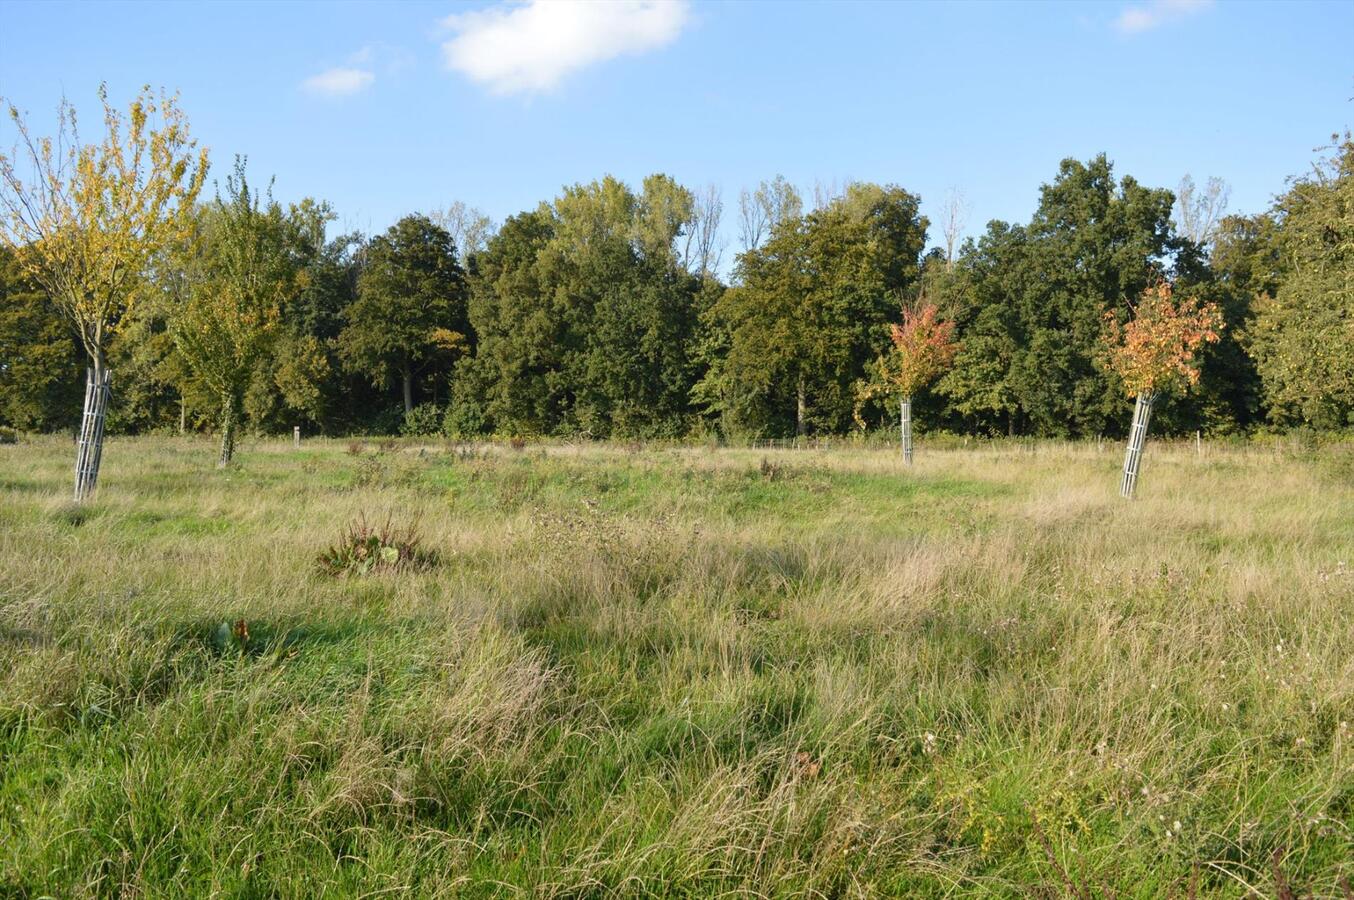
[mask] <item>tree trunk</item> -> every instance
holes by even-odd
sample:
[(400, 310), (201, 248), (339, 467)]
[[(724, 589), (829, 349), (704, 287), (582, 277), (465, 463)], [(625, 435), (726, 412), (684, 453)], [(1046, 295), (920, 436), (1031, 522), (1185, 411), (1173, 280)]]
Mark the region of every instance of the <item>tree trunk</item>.
[(102, 362), (96, 360), (95, 365), (87, 369), (87, 382), (80, 430), (77, 445), (77, 456), (74, 475), (74, 500), (81, 503), (89, 499), (95, 494), (100, 465), (106, 413), (109, 395), (110, 372)]
[(806, 393), (803, 379), (801, 377), (798, 383), (797, 390), (796, 433), (797, 436), (802, 436), (806, 434)]
[(233, 395), (227, 394), (224, 400), (222, 415), (222, 434), (220, 454), (218, 462), (218, 468), (224, 468), (232, 461), (236, 440), (237, 403)]
[(1125, 459), (1121, 487), (1121, 496), (1131, 499), (1134, 495), (1146, 436), (1155, 399), (1155, 393), (1148, 393), (1137, 396)]
[(900, 433), (902, 453), (905, 464), (912, 465), (913, 459), (912, 418), (911, 412), (912, 400), (910, 395), (902, 398), (900, 405)]
[(411, 367), (406, 363), (402, 371), (403, 387), (403, 397), (404, 407), (406, 415), (412, 412), (413, 408), (412, 392), (413, 384), (413, 375)]

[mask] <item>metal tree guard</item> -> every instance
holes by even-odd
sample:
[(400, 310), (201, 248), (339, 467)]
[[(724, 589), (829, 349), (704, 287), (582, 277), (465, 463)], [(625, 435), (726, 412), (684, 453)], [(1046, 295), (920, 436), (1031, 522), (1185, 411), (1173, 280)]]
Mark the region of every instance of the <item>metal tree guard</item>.
[(92, 496), (96, 489), (100, 463), (105, 419), (110, 390), (111, 372), (107, 369), (97, 370), (93, 367), (88, 367), (86, 389), (75, 466), (74, 501), (82, 502)]
[(911, 465), (913, 461), (912, 418), (911, 412), (912, 400), (910, 395), (902, 398), (900, 405), (900, 432), (902, 451), (905, 464)]
[(1134, 496), (1147, 430), (1156, 396), (1154, 391), (1137, 396), (1135, 410), (1126, 451), (1121, 488), (1121, 496), (1130, 499)]

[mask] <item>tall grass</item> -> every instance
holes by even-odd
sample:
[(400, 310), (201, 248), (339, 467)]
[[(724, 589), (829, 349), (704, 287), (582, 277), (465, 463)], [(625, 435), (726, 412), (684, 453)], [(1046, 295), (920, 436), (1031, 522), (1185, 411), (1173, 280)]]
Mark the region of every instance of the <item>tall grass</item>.
[[(69, 447), (56, 439), (0, 448), (0, 896), (172, 895), (689, 896), (1067, 895), (1078, 896), (1341, 896), (1354, 864), (1354, 466), (1346, 449), (1151, 447), (1137, 502), (1117, 498), (1118, 447), (1073, 444), (922, 448), (909, 469), (889, 450), (800, 451), (573, 447), (249, 445), (237, 468), (215, 471), (209, 444), (166, 439), (110, 440), (98, 501), (87, 509), (64, 505)], [(346, 525), (359, 519), (413, 523), (437, 564), (334, 579), (314, 563)]]

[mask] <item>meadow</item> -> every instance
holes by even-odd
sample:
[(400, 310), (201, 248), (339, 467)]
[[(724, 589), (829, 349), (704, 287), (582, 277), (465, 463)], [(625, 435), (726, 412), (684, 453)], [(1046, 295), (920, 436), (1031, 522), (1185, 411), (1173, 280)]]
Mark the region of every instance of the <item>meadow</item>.
[[(946, 449), (923, 441), (910, 468), (890, 449), (793, 450), (327, 441), (245, 443), (234, 465), (217, 471), (213, 443), (179, 438), (110, 438), (96, 502), (70, 505), (70, 439), (36, 438), (0, 449), (0, 897), (286, 897), (404, 895), (449, 897), (1354, 896), (1354, 447), (1149, 445), (1137, 501), (1117, 497), (1121, 445), (993, 443)], [(417, 532), (417, 548), (379, 547), (367, 567), (330, 548), (361, 519)]]

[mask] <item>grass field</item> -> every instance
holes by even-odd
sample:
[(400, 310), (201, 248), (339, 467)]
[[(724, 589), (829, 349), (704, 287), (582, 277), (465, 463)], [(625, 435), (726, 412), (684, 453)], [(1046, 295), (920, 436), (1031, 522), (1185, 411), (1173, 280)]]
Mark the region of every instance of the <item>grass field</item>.
[[(68, 505), (72, 444), (55, 437), (0, 448), (0, 896), (564, 896), (1302, 896), (1341, 897), (1354, 877), (1354, 455), (1347, 446), (1311, 451), (1150, 446), (1137, 502), (1117, 498), (1119, 446), (1055, 445), (919, 451), (910, 471), (888, 450), (781, 451), (410, 445), (246, 444), (237, 467), (218, 472), (207, 441), (112, 439), (97, 502), (82, 510)], [(358, 515), (416, 524), (431, 561), (339, 578), (321, 571), (316, 559)]]

